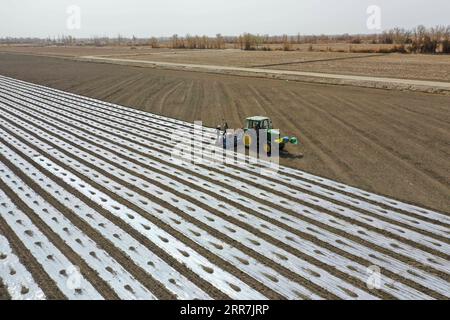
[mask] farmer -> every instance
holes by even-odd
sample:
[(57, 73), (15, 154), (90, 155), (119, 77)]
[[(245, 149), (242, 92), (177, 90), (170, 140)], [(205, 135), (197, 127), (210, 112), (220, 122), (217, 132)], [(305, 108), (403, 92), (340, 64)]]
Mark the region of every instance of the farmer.
[(228, 124), (223, 118), (222, 120), (222, 131), (226, 132), (229, 128)]

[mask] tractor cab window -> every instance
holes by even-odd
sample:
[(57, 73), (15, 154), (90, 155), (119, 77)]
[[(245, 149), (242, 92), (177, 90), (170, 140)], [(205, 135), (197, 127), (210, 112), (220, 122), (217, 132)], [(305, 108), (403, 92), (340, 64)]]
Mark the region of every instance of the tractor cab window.
[(271, 127), (271, 121), (268, 119), (264, 119), (266, 120), (247, 120), (246, 123), (246, 128), (249, 129), (270, 129)]
[(250, 129), (256, 129), (257, 127), (258, 122), (253, 120), (248, 120), (247, 124), (247, 128)]

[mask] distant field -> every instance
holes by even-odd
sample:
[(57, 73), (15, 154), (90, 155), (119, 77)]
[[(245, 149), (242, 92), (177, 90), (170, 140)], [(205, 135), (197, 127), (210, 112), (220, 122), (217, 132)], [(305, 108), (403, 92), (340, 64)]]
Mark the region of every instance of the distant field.
[[(213, 50), (196, 50), (161, 48), (157, 49), (146, 47), (42, 47), (20, 46), (0, 46), (0, 52), (12, 52), (32, 54), (71, 57), (94, 56), (107, 56), (111, 58), (191, 64), (243, 67), (254, 67), (281, 70), (301, 71), (325, 73), (399, 78), (425, 80), (450, 81), (450, 55), (395, 54), (354, 53), (360, 50), (389, 48), (389, 45), (380, 45), (360, 44), (356, 45), (344, 44), (319, 44), (313, 46), (313, 51), (308, 51), (310, 45), (299, 45), (293, 46), (294, 51), (245, 51), (237, 49)], [(273, 45), (274, 49), (278, 45)]]
[[(392, 44), (361, 44), (339, 43), (320, 43), (316, 44), (292, 44), (292, 50), (307, 51), (311, 50), (317, 52), (315, 51), (330, 52), (358, 52), (365, 51), (363, 52), (371, 51), (376, 52), (376, 51), (393, 49), (394, 45)], [(268, 46), (273, 50), (278, 50), (282, 49), (282, 44), (273, 44)]]
[(450, 56), (440, 55), (394, 54), (374, 54), (360, 53), (326, 52), (280, 51), (252, 51), (230, 50), (208, 50), (206, 51), (195, 51), (169, 52), (157, 54), (142, 54), (126, 56), (122, 55), (116, 58), (125, 59), (179, 63), (245, 67), (254, 67), (281, 70), (303, 71), (355, 75), (399, 78), (427, 80), (450, 81)]
[[(102, 47), (96, 46), (47, 46), (25, 45), (5, 45), (0, 44), (0, 51), (19, 52), (41, 54), (50, 54), (71, 56), (88, 55), (117, 54), (128, 53), (151, 53), (173, 51), (185, 51), (183, 50), (194, 51), (187, 49), (171, 49), (169, 45), (162, 45), (161, 48), (154, 49), (147, 46), (106, 46)], [(345, 53), (371, 50), (376, 51), (382, 49), (390, 49), (394, 45), (376, 44), (359, 44), (335, 43), (333, 44), (296, 44), (292, 45), (292, 50), (295, 51), (307, 52), (311, 50), (315, 52), (331, 52)], [(274, 51), (281, 51), (283, 45), (279, 44), (264, 45)], [(225, 49), (235, 49), (232, 44), (227, 44)], [(197, 51), (214, 51), (219, 52), (223, 50), (194, 50)]]
[(144, 53), (153, 53), (167, 51), (170, 49), (154, 49), (146, 47), (137, 47), (133, 49), (130, 47), (89, 47), (85, 46), (81, 47), (73, 46), (68, 47), (56, 46), (48, 46), (44, 47), (34, 46), (14, 46), (0, 45), (0, 52), (11, 52), (31, 54), (61, 56), (72, 57), (90, 55), (102, 55)]
[(227, 50), (200, 50), (173, 52), (168, 52), (156, 55), (154, 54), (145, 54), (125, 56), (120, 56), (120, 58), (127, 59), (180, 63), (188, 63), (210, 65), (232, 66), (243, 67), (258, 67), (268, 65), (287, 63), (305, 62), (331, 59), (354, 58), (368, 55), (366, 54), (344, 53), (338, 52), (313, 52), (291, 51), (246, 51), (229, 49)]
[[(311, 63), (303, 63), (275, 66), (276, 69), (299, 71), (318, 72), (357, 75), (366, 75), (386, 77), (427, 80), (450, 81), (450, 56), (442, 55), (393, 54), (374, 56), (375, 57), (344, 60), (322, 61)], [(272, 69), (275, 67), (266, 67)]]

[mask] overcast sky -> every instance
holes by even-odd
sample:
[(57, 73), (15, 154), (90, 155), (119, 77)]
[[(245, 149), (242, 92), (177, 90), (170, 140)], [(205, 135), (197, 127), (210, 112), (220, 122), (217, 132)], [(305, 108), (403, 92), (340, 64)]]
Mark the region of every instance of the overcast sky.
[[(235, 35), (247, 32), (265, 34), (316, 34), (373, 33), (367, 27), (367, 9), (371, 4), (381, 7), (381, 28), (386, 29), (398, 26), (409, 28), (422, 24), (429, 26), (440, 24), (450, 25), (450, 0), (268, 0), (69, 0), (0, 0), (0, 37), (44, 37), (64, 34), (78, 37), (132, 35), (140, 37), (194, 34), (214, 35), (218, 33), (226, 35)], [(67, 23), (69, 16), (66, 9), (72, 5), (78, 6), (81, 11), (81, 20), (80, 29), (69, 29)]]

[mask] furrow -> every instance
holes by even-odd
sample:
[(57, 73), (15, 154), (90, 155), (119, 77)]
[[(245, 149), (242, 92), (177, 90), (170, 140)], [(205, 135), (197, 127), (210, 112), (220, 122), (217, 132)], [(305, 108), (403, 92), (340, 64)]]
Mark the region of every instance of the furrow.
[(3, 182), (16, 194), (19, 195), (28, 207), (32, 208), (33, 212), (50, 228), (75, 252), (112, 288), (119, 298), (126, 299), (155, 299), (154, 295), (146, 289), (138, 282), (119, 264), (105, 252), (97, 247), (99, 246), (79, 229), (66, 217), (45, 200), (26, 184), (8, 168), (4, 166), (5, 173), (2, 177)]
[[(211, 203), (216, 203), (214, 209), (221, 210), (228, 209), (228, 213), (234, 214), (234, 217), (253, 226), (261, 225), (260, 231), (270, 234), (274, 239), (281, 234), (286, 235), (282, 238), (286, 244), (290, 245), (302, 242), (304, 239), (300, 238), (262, 220), (249, 219), (249, 217), (239, 213), (236, 208), (227, 206), (204, 194), (199, 194), (195, 193), (194, 197), (201, 201), (202, 199), (207, 200), (205, 203), (211, 206)], [(147, 171), (143, 168), (139, 168), (132, 164), (118, 158), (113, 154), (101, 152), (100, 147), (87, 145), (82, 141), (73, 136), (66, 136), (66, 141), (70, 141), (77, 145), (79, 145), (91, 150), (96, 153), (101, 153), (104, 159), (110, 159), (116, 163), (120, 163), (122, 165), (127, 164), (131, 171), (136, 170), (143, 173), (147, 176), (155, 175), (152, 171), (156, 169), (156, 165), (151, 172)], [(365, 255), (373, 263), (379, 263), (380, 261), (373, 258), (374, 252), (365, 248), (358, 249), (358, 244), (349, 241), (345, 241), (349, 246), (348, 251), (357, 256)], [(410, 269), (404, 266), (400, 266), (400, 271), (398, 266), (392, 267), (388, 264), (387, 268), (398, 274), (404, 274), (411, 278), (413, 274), (422, 272), (416, 270)], [(336, 260), (334, 253), (323, 253), (328, 250), (310, 244), (306, 247), (311, 255), (316, 255), (317, 252), (322, 252), (323, 255), (332, 256), (328, 262)], [(334, 245), (344, 242), (337, 237), (330, 234), (323, 230), (318, 233), (323, 237), (320, 237)], [(362, 270), (360, 265), (355, 265), (350, 261), (343, 260), (342, 264), (345, 271), (353, 270)], [(301, 230), (314, 234), (311, 230), (315, 230), (313, 225), (301, 226)], [(414, 280), (418, 280), (423, 283), (428, 283), (423, 275), (417, 275)], [(159, 177), (162, 183), (174, 186), (174, 181), (169, 180), (165, 180)], [(360, 271), (360, 275), (356, 274), (364, 279), (368, 275), (364, 272)], [(387, 257), (383, 255), (379, 259), (387, 261)], [(52, 132), (57, 135), (62, 133), (54, 130)], [(68, 132), (76, 132), (79, 130), (73, 129)], [(163, 167), (164, 170), (170, 171), (168, 167)], [(184, 186), (180, 186), (177, 188), (183, 190)], [(228, 192), (227, 197), (233, 197)], [(394, 296), (398, 292), (393, 292)], [(56, 124), (56, 122), (51, 123)], [(425, 281), (420, 281), (422, 279)]]
[[(296, 259), (296, 257), (291, 257), (291, 260), (295, 261), (299, 267), (296, 267), (301, 275), (302, 274), (311, 281), (320, 283), (323, 281), (339, 283), (337, 292), (343, 297), (348, 296), (348, 290), (355, 290), (359, 298), (360, 297), (369, 296), (365, 293), (355, 288), (349, 287), (345, 282), (340, 281), (322, 270), (301, 260)], [(181, 199), (172, 199), (169, 195), (166, 200), (172, 203), (173, 206), (182, 209), (183, 212), (193, 212), (198, 211), (196, 218), (200, 220), (203, 223), (210, 226), (214, 229), (220, 228), (222, 230), (228, 225), (228, 223), (216, 217), (211, 220), (207, 218), (211, 215), (201, 208), (195, 208), (195, 206)], [(202, 245), (212, 251), (217, 253), (225, 258), (230, 259), (228, 256), (232, 253), (238, 257), (243, 255), (239, 252), (223, 242), (213, 238), (203, 232), (204, 231), (192, 223), (185, 222), (189, 228), (203, 235), (199, 241), (203, 241)], [(134, 202), (135, 204), (148, 211), (152, 206), (148, 198), (139, 195), (135, 192), (121, 185), (117, 185), (114, 181), (110, 180), (108, 187), (115, 191), (115, 193), (123, 196), (123, 194), (133, 195), (131, 202)], [(250, 239), (249, 243), (245, 246), (259, 250), (262, 245), (271, 247), (272, 246), (264, 241), (264, 240), (256, 238), (250, 233), (233, 225), (234, 233), (228, 229), (222, 231), (230, 237), (241, 239)], [(180, 221), (180, 217), (165, 209), (166, 214), (158, 217), (169, 222), (174, 219)], [(90, 174), (92, 180), (96, 180), (94, 175), (98, 175), (98, 172), (94, 172), (87, 167), (77, 164), (80, 168), (79, 170), (84, 172), (84, 174)], [(269, 269), (261, 271), (256, 276), (267, 280), (268, 276), (273, 275), (273, 271)], [(322, 275), (321, 280), (311, 279), (311, 272), (305, 271), (306, 270), (311, 270), (314, 272)], [(54, 154), (58, 154), (58, 152), (49, 146), (50, 152)], [(153, 187), (143, 184), (142, 189), (150, 189)], [(273, 246), (269, 252), (275, 251), (276, 252), (280, 250)], [(280, 260), (280, 258), (272, 254), (274, 261)], [(218, 242), (222, 248), (218, 248), (214, 244)], [(233, 257), (234, 264), (240, 260)], [(243, 256), (241, 259), (246, 260), (252, 259)], [(55, 140), (54, 138), (49, 136), (49, 140)], [(210, 237), (211, 241), (204, 241)], [(42, 136), (46, 136), (46, 134), (42, 132)], [(105, 169), (111, 170), (110, 166)], [(251, 269), (255, 271), (255, 266)], [(245, 265), (241, 268), (246, 269)], [(322, 280), (323, 278), (328, 279), (330, 280)], [(259, 266), (260, 269), (265, 267)], [(278, 284), (282, 280), (278, 280)], [(87, 156), (83, 158), (90, 158)], [(72, 147), (68, 147), (69, 150)], [(230, 250), (224, 250), (228, 248)], [(59, 156), (61, 158), (60, 153)]]
[[(69, 299), (82, 300), (86, 299), (91, 300), (98, 300), (103, 298), (84, 276), (76, 274), (76, 269), (70, 260), (57, 248), (53, 244), (28, 217), (22, 210), (18, 209), (2, 188), (0, 192), (1, 217), (20, 239), (23, 243), (54, 282), (60, 291)], [(1, 166), (0, 173), (2, 180), (7, 173), (6, 169)], [(75, 283), (70, 281), (72, 279), (77, 280)], [(70, 277), (75, 275), (77, 275), (76, 279)]]
[[(355, 209), (355, 208), (366, 211), (371, 213), (370, 216), (376, 217), (380, 217), (388, 222), (392, 220), (420, 232), (422, 230), (437, 234), (445, 239), (450, 232), (447, 227), (433, 224), (429, 222), (415, 219), (410, 217), (404, 217), (401, 215), (392, 215), (393, 212), (376, 206), (374, 206), (369, 203), (356, 200), (344, 195), (334, 193), (319, 187), (310, 185), (306, 183), (302, 186), (310, 189), (308, 191), (314, 192), (326, 199), (324, 199), (313, 196), (300, 191), (296, 191), (282, 185), (278, 185), (262, 177), (257, 177), (259, 185), (264, 186), (269, 185), (278, 192), (304, 202), (315, 205), (323, 206), (339, 214), (339, 211), (342, 211), (343, 207), (333, 202), (327, 200), (327, 198), (344, 203)], [(254, 176), (238, 170), (234, 171), (230, 170), (226, 172), (242, 179), (246, 178), (246, 181), (254, 181)], [(136, 129), (130, 129), (131, 131), (141, 135), (143, 134)], [(97, 112), (92, 112), (93, 114), (101, 117), (103, 115)], [(126, 128), (125, 126), (121, 126), (121, 128)]]
[(13, 252), (7, 239), (0, 234), (0, 280), (6, 288), (11, 299), (16, 300), (43, 300), (46, 298), (44, 293), (35, 281), (33, 277), (26, 268), (19, 260), (19, 259)]
[[(46, 191), (54, 195), (61, 204), (65, 205), (75, 213), (88, 224), (90, 225), (118, 248), (127, 254), (129, 258), (140, 267), (147, 272), (147, 277), (155, 277), (178, 298), (185, 299), (207, 299), (210, 297), (194, 285), (168, 265), (152, 252), (110, 221), (106, 219), (94, 210), (43, 174), (36, 169), (28, 162), (24, 159), (20, 157), (10, 149), (5, 146), (0, 146), (0, 153), (10, 161), (11, 161)], [(28, 150), (30, 158), (35, 154), (32, 150)], [(163, 293), (161, 297), (167, 299), (171, 296)]]
[[(88, 104), (92, 104), (98, 108), (107, 108), (107, 109), (134, 115), (138, 119), (163, 119), (169, 123), (178, 124), (182, 124), (186, 127), (192, 127), (192, 124), (177, 120), (163, 117), (124, 107), (114, 104), (76, 95), (71, 93), (67, 93), (57, 90), (36, 85), (33, 85), (34, 88), (39, 88), (42, 92), (46, 91), (52, 93), (53, 97), (59, 96), (70, 97), (65, 101), (82, 101)], [(376, 200), (388, 206), (394, 206), (402, 210), (408, 211), (413, 211), (420, 215), (431, 215), (436, 214), (432, 211), (428, 210), (424, 210), (421, 208), (389, 199), (383, 199), (384, 197), (379, 198), (378, 195), (368, 193), (363, 191), (360, 196), (369, 200)], [(324, 182), (326, 187), (335, 186), (338, 191), (343, 189), (345, 186), (338, 185), (336, 182), (307, 174), (311, 181), (320, 182)], [(292, 174), (297, 174), (298, 178), (302, 179), (303, 174), (301, 171), (288, 168), (279, 168), (284, 172), (289, 172)], [(29, 83), (4, 77), (2, 77), (3, 79), (16, 82), (26, 86), (32, 86)], [(438, 219), (443, 218), (449, 219), (449, 216), (442, 216), (438, 214)], [(214, 129), (204, 128), (205, 132), (212, 132)], [(259, 161), (260, 164), (264, 164), (264, 161)], [(296, 179), (291, 182), (295, 183)], [(353, 188), (349, 188), (350, 192)]]
[[(9, 251), (44, 297), (62, 296), (81, 299), (86, 287), (71, 288), (72, 269), (96, 298), (149, 299), (166, 298), (301, 299), (339, 298), (348, 299), (447, 299), (450, 280), (450, 217), (445, 214), (392, 199), (297, 170), (275, 165), (270, 158), (256, 159), (242, 151), (225, 150), (217, 145), (217, 132), (213, 129), (5, 77), (0, 76), (0, 168), (1, 206), (15, 208), (25, 218), (32, 238), (38, 231), (47, 251), (52, 249), (72, 264), (57, 273), (17, 231), (24, 220), (8, 217), (0, 210), (0, 233), (5, 235)], [(3, 275), (0, 268), (1, 296), (26, 299), (29, 292), (18, 284), (11, 286), (14, 274)], [(375, 289), (370, 283), (374, 267), (380, 277)], [(264, 108), (268, 96), (260, 91), (259, 105)], [(186, 97), (199, 88), (193, 82)], [(59, 277), (67, 279), (65, 289)], [(33, 243), (42, 249), (42, 241)], [(175, 105), (183, 101), (170, 99)], [(4, 293), (9, 284), (12, 291)]]
[[(438, 251), (442, 247), (446, 250), (448, 245), (440, 243), (439, 241), (434, 239), (426, 240), (422, 240), (423, 236), (419, 236), (414, 230), (405, 229), (399, 226), (394, 227), (382, 220), (374, 220), (372, 216), (366, 217), (367, 216), (359, 217), (360, 213), (354, 211), (350, 209), (338, 205), (320, 198), (311, 198), (308, 204), (318, 205), (319, 204), (326, 209), (331, 211), (335, 214), (339, 215), (340, 213), (351, 219), (357, 219), (359, 222), (367, 224), (368, 222), (371, 224), (376, 223), (379, 228), (387, 230), (402, 237), (406, 234), (413, 237), (413, 240), (418, 240), (417, 242), (431, 246)], [(275, 197), (272, 196), (263, 190), (250, 186), (251, 189), (256, 189), (257, 191), (253, 194), (259, 194), (261, 199), (263, 194), (265, 198), (276, 198), (280, 206), (289, 209), (296, 206), (296, 204), (281, 197), (275, 195)], [(230, 179), (222, 176), (219, 174), (215, 176), (221, 177), (221, 181), (228, 184), (228, 185), (236, 187), (235, 181), (229, 182)], [(149, 145), (148, 142), (141, 138), (135, 139), (142, 144)], [(247, 190), (249, 186), (239, 182), (241, 186), (245, 186), (243, 190)], [(108, 130), (108, 127), (102, 126), (102, 130)], [(219, 166), (220, 169), (226, 170), (225, 166)], [(305, 195), (299, 192), (298, 191), (299, 196), (304, 197)], [(96, 125), (92, 120), (89, 124)], [(125, 136), (130, 137), (126, 133)], [(74, 115), (72, 118), (76, 118)], [(211, 176), (213, 173), (209, 173)], [(78, 117), (78, 119), (83, 120)]]
[[(296, 185), (298, 181), (304, 180), (322, 185), (327, 188), (331, 188), (336, 192), (344, 192), (350, 195), (354, 196), (381, 204), (389, 208), (394, 208), (406, 212), (411, 212), (421, 216), (450, 223), (450, 217), (436, 212), (374, 194), (364, 191), (360, 189), (340, 184), (331, 180), (319, 177), (294, 169), (283, 167), (280, 169), (282, 181), (292, 185)], [(5, 80), (19, 83), (30, 88), (39, 88), (39, 93), (47, 92), (52, 94), (53, 98), (63, 97), (62, 99), (69, 102), (84, 102), (86, 106), (90, 105), (107, 110), (133, 116), (128, 119), (133, 119), (139, 123), (148, 124), (143, 118), (151, 122), (156, 120), (160, 123), (167, 123), (172, 125), (179, 130), (185, 130), (192, 132), (192, 124), (178, 120), (163, 117), (124, 107), (114, 104), (76, 95), (71, 93), (66, 93), (58, 90), (36, 85), (32, 85), (25, 82), (3, 77), (1, 78)], [(202, 128), (205, 135), (213, 136), (213, 129), (207, 128)], [(271, 166), (264, 161), (258, 161), (258, 166), (259, 164), (262, 168)], [(245, 160), (244, 156), (238, 155), (239, 160)], [(254, 170), (261, 167), (248, 167)], [(289, 176), (295, 177), (299, 179), (290, 179)]]
[[(126, 207), (109, 196), (91, 186), (83, 180), (77, 178), (68, 179), (67, 182), (82, 192), (95, 202), (107, 209), (107, 210), (125, 220), (135, 228), (139, 230), (153, 242), (162, 247), (191, 268), (203, 278), (214, 284), (229, 296), (236, 299), (261, 299), (265, 297), (253, 290), (233, 276), (223, 271), (218, 267), (212, 264), (207, 260), (185, 245), (171, 235), (163, 231), (140, 214)], [(31, 158), (37, 163), (45, 166), (55, 174), (60, 172), (66, 173), (64, 169), (55, 164), (49, 159), (43, 157)], [(4, 132), (4, 136), (14, 144), (23, 149), (27, 147)], [(52, 150), (53, 148), (42, 143), (35, 142), (39, 151)], [(158, 213), (165, 209), (156, 205), (155, 208), (147, 209), (147, 211)], [(26, 141), (33, 141), (33, 138), (25, 133)], [(106, 184), (109, 188), (109, 181), (105, 179), (96, 179), (100, 182), (108, 181)], [(69, 166), (75, 161), (66, 159)], [(63, 155), (58, 155), (59, 160), (65, 159)], [(74, 170), (78, 170), (81, 166), (77, 164)], [(191, 238), (193, 233), (188, 234)], [(174, 224), (172, 219), (170, 224)], [(170, 247), (167, 243), (171, 243)], [(212, 274), (210, 270), (214, 271)]]

